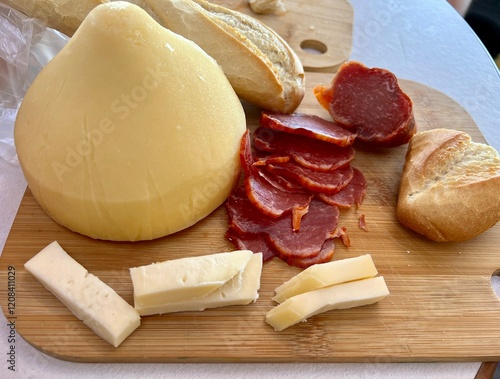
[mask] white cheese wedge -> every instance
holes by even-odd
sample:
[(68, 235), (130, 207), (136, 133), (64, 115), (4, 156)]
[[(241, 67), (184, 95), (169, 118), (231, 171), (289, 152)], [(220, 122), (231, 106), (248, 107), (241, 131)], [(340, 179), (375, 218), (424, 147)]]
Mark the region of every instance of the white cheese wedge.
[(260, 281), (262, 269), (262, 253), (254, 253), (243, 272), (234, 276), (231, 280), (207, 295), (200, 297), (187, 299), (175, 302), (159, 303), (153, 306), (145, 307), (135, 306), (141, 316), (186, 311), (202, 311), (208, 308), (213, 308), (234, 305), (246, 305), (256, 301), (259, 297)]
[(112, 289), (97, 277), (90, 273), (80, 264), (65, 252), (58, 243), (54, 241), (25, 263), (24, 267), (46, 288), (56, 296), (62, 303), (66, 305), (73, 314), (98, 335), (116, 348), (140, 325), (140, 317), (137, 311)]
[(311, 266), (299, 273), (283, 284), (275, 289), (275, 295), (272, 299), (280, 303), (293, 296), (320, 288), (361, 279), (370, 278), (377, 275), (377, 270), (370, 254), (366, 254), (358, 257), (349, 258)]
[(207, 295), (230, 280), (236, 275), (242, 273), (254, 252), (247, 250), (232, 251), (201, 256), (175, 259), (130, 269), (134, 292), (134, 307), (139, 308), (148, 308), (170, 302), (175, 302)]
[(328, 311), (336, 309), (345, 309), (374, 303), (379, 301), (389, 294), (384, 278), (381, 276), (336, 285), (308, 292), (292, 297), (270, 310), (266, 316), (266, 322), (270, 325), (277, 331), (281, 331), (310, 317)]

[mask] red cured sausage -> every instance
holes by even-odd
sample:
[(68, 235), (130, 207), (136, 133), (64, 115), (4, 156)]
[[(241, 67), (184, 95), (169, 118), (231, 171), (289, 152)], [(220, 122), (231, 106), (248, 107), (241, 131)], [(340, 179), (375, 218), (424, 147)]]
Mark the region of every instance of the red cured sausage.
[(330, 204), (337, 206), (342, 209), (346, 209), (351, 208), (353, 205), (360, 206), (366, 194), (367, 182), (363, 174), (357, 169), (353, 167), (353, 178), (346, 187), (339, 192), (332, 195), (328, 195), (323, 193), (318, 193), (317, 196), (322, 200)]
[(268, 261), (277, 256), (291, 266), (302, 268), (306, 268), (314, 264), (317, 264), (329, 262), (332, 258), (335, 250), (335, 245), (333, 240), (329, 239), (325, 241), (318, 255), (310, 258), (296, 258), (292, 256), (281, 255), (269, 245), (265, 236), (261, 234), (253, 234), (241, 235), (234, 231), (234, 229), (230, 229), (226, 232), (226, 236), (239, 250), (250, 250), (256, 252), (262, 252), (263, 256), (263, 262)]
[(286, 256), (276, 253), (277, 256), (288, 264), (300, 268), (306, 268), (314, 264), (317, 264), (329, 262), (332, 258), (335, 250), (335, 244), (333, 239), (329, 239), (324, 242), (318, 255), (308, 258), (297, 258), (290, 256)]
[(244, 186), (248, 200), (264, 214), (271, 217), (277, 217), (290, 212), (294, 213), (292, 226), (294, 230), (300, 228), (300, 219), (314, 195), (303, 191), (290, 193), (279, 188), (271, 183), (263, 176), (258, 173), (257, 169), (253, 166), (254, 160), (251, 150), (249, 132), (247, 131), (242, 138), (240, 149), (240, 158), (245, 175), (244, 182)]
[(273, 258), (276, 254), (274, 250), (269, 245), (266, 240), (265, 234), (238, 234), (233, 228), (229, 228), (226, 233), (226, 238), (236, 246), (240, 250), (249, 250), (255, 252), (262, 252), (263, 256), (263, 261), (267, 261)]
[(241, 186), (233, 191), (226, 202), (226, 207), (229, 219), (229, 226), (239, 235), (265, 234), (267, 243), (282, 257), (289, 257), (289, 259), (302, 259), (315, 257), (320, 254), (325, 241), (333, 237), (338, 224), (339, 211), (337, 207), (327, 204), (319, 200), (313, 199), (309, 206), (309, 211), (302, 219), (300, 231), (291, 231), (291, 215), (285, 215), (278, 218), (264, 217), (256, 208), (252, 206)]
[(285, 192), (275, 187), (263, 177), (259, 175), (250, 175), (245, 178), (244, 187), (248, 198), (254, 206), (260, 210), (265, 215), (275, 218), (287, 213), (292, 213), (293, 217), (291, 227), (297, 231), (300, 227), (300, 221), (303, 215), (308, 211), (308, 206), (314, 195), (304, 192)]
[(309, 115), (297, 113), (295, 114), (282, 114), (270, 112), (261, 112), (260, 125), (274, 130), (314, 138), (341, 146), (347, 146), (352, 145), (356, 137), (356, 134), (332, 122), (326, 120), (314, 115)]
[(354, 157), (354, 149), (350, 146), (342, 147), (319, 140), (281, 132), (277, 132), (265, 127), (260, 127), (255, 131), (253, 140), (254, 146), (257, 150), (263, 151), (278, 155), (288, 154), (298, 163), (313, 170), (320, 171), (332, 171), (341, 167), (352, 161)]
[(290, 156), (282, 155), (268, 155), (261, 157), (257, 157), (257, 158), (253, 163), (254, 166), (265, 166), (266, 164), (273, 163), (285, 163), (289, 161), (290, 161), (291, 157)]
[(328, 110), (334, 121), (357, 134), (357, 139), (372, 146), (387, 147), (399, 146), (408, 142), (416, 131), (412, 100), (399, 87), (396, 76), (387, 70), (379, 68), (369, 68), (358, 62), (353, 61), (342, 64), (329, 87), (319, 85), (314, 88), (315, 95), (320, 104)]
[(322, 172), (309, 169), (291, 161), (279, 164), (271, 163), (265, 166), (270, 172), (290, 178), (298, 182), (304, 187), (310, 191), (319, 192), (327, 194), (333, 194), (338, 192), (345, 188), (352, 179), (354, 173), (352, 168), (350, 165), (344, 166), (334, 171)]
[(267, 181), (277, 188), (283, 191), (300, 192), (304, 192), (304, 187), (297, 182), (292, 179), (289, 179), (279, 175), (274, 174), (268, 171), (262, 170), (257, 171), (258, 175), (265, 177)]

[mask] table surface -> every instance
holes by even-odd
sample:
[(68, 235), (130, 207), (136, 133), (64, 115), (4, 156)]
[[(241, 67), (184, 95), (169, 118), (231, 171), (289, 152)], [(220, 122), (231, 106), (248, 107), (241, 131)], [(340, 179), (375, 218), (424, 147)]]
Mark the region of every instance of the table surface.
[[(388, 68), (399, 77), (423, 83), (443, 92), (458, 102), (470, 113), (490, 145), (500, 151), (500, 132), (497, 125), (500, 115), (500, 74), (493, 61), (477, 37), (458, 13), (445, 0), (424, 0), (415, 2), (410, 0), (350, 0), (354, 10), (353, 50), (350, 59), (359, 60), (368, 66)], [(297, 377), (322, 378), (340, 377), (345, 378), (473, 378), (480, 366), (480, 362), (460, 363), (400, 363), (396, 364), (380, 362), (349, 364), (111, 364), (83, 364), (61, 361), (46, 355), (33, 348), (17, 335), (15, 343), (16, 372), (9, 371), (6, 359), (0, 359), (1, 377), (48, 378), (103, 377), (219, 378), (252, 377), (293, 378)], [(0, 158), (0, 251), (2, 250), (26, 186), (25, 181), (19, 167)], [(8, 342), (9, 330), (5, 316), (0, 314), (0, 352), (3, 357), (9, 354), (10, 346)]]

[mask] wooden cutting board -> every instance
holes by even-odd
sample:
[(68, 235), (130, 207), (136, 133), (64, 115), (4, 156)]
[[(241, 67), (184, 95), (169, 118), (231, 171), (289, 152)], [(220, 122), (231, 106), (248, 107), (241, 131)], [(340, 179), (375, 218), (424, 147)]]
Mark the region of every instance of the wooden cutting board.
[[(195, 312), (143, 317), (141, 326), (117, 349), (103, 341), (79, 321), (22, 267), (24, 263), (55, 239), (78, 261), (108, 284), (132, 304), (132, 288), (128, 268), (168, 259), (226, 251), (234, 248), (223, 238), (227, 223), (225, 209), (221, 208), (191, 228), (171, 236), (148, 242), (124, 243), (98, 241), (76, 234), (53, 222), (40, 208), (28, 190), (25, 195), (0, 259), (0, 300), (7, 319), (16, 321), (16, 330), (32, 345), (58, 358), (84, 362), (370, 362), (423, 361), (500, 361), (500, 301), (491, 288), (491, 275), (500, 270), (500, 225), (496, 226), (472, 241), (461, 243), (434, 243), (402, 227), (395, 218), (395, 205), (406, 146), (372, 152), (358, 150), (353, 165), (363, 171), (369, 183), (367, 197), (359, 210), (342, 211), (340, 223), (347, 227), (353, 245), (349, 249), (338, 243), (334, 260), (371, 253), (380, 275), (385, 277), (391, 294), (377, 304), (347, 310), (326, 312), (281, 332), (276, 332), (264, 322), (265, 315), (274, 304), (271, 299), (274, 288), (300, 271), (276, 259), (264, 265), (259, 301), (247, 306), (236, 306)], [(420, 130), (442, 127), (456, 128), (470, 133), (475, 141), (485, 141), (471, 118), (457, 103), (439, 92), (414, 82), (402, 81), (402, 86), (414, 100), (417, 123)], [(327, 113), (318, 105), (310, 90), (316, 83), (330, 83), (331, 74), (309, 73), (307, 95), (299, 110), (328, 118)], [(8, 279), (15, 272), (15, 309), (8, 299)], [(248, 127), (254, 129), (257, 123), (258, 110), (248, 107)], [(358, 216), (365, 213), (368, 231), (358, 228)]]
[(254, 13), (248, 5), (248, 0), (211, 0), (211, 2), (248, 14), (258, 19), (276, 31), (280, 36), (286, 40), (299, 57), (304, 67), (308, 71), (335, 72), (339, 65), (346, 61), (350, 55), (352, 46), (353, 24), (354, 11), (348, 0), (283, 0), (286, 10), (283, 14), (275, 15), (262, 15)]

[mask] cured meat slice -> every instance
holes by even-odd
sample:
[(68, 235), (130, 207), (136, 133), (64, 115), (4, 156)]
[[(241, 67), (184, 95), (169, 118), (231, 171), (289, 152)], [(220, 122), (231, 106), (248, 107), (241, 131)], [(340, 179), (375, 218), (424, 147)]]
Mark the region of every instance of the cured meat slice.
[(270, 183), (263, 177), (257, 174), (252, 174), (245, 177), (244, 185), (248, 198), (255, 207), (256, 207), (264, 214), (271, 217), (277, 217), (290, 212), (294, 215), (293, 218), (292, 228), (297, 231), (300, 226), (300, 219), (307, 211), (307, 207), (314, 195), (304, 192), (285, 192), (277, 188)]
[(228, 215), (228, 221), (229, 227), (239, 234), (258, 234), (263, 233), (267, 234), (267, 227), (274, 222), (272, 218), (264, 216), (250, 201), (246, 195), (244, 187), (239, 186), (232, 191), (225, 204)]
[(363, 174), (357, 169), (353, 167), (353, 175), (352, 179), (346, 187), (340, 191), (334, 194), (330, 195), (322, 193), (318, 193), (317, 195), (321, 200), (333, 205), (340, 207), (338, 208), (346, 209), (351, 208), (353, 205), (360, 206), (366, 194), (367, 182)]
[(261, 233), (255, 234), (238, 234), (234, 229), (230, 228), (226, 231), (226, 238), (235, 245), (237, 249), (244, 250), (249, 250), (255, 253), (262, 252), (263, 256), (263, 261), (268, 261), (276, 256), (275, 252), (272, 247), (270, 247), (268, 243), (265, 235)]
[(231, 194), (226, 202), (230, 228), (234, 229), (237, 233), (243, 235), (264, 233), (268, 242), (277, 252), (281, 256), (292, 257), (296, 259), (310, 258), (319, 255), (326, 240), (332, 238), (336, 230), (338, 223), (339, 211), (337, 207), (325, 203), (319, 200), (313, 199), (309, 205), (309, 212), (302, 218), (300, 231), (293, 231), (290, 226), (292, 215), (285, 215), (275, 219), (263, 216), (250, 202), (242, 188), (237, 188)]
[(329, 262), (332, 258), (335, 250), (335, 244), (333, 239), (327, 239), (324, 243), (318, 255), (308, 258), (296, 258), (289, 256), (283, 256), (278, 253), (277, 252), (277, 256), (288, 264), (300, 268), (306, 268), (314, 264), (317, 264)]
[(334, 194), (346, 187), (353, 177), (353, 168), (349, 165), (345, 166), (333, 171), (321, 172), (309, 169), (298, 164), (292, 161), (284, 163), (276, 164), (269, 164), (264, 167), (271, 172), (297, 181), (304, 187), (311, 191), (324, 193), (327, 194)]
[(273, 131), (268, 128), (260, 127), (255, 131), (253, 140), (254, 146), (257, 150), (264, 151), (271, 153), (273, 157), (280, 154), (288, 154), (298, 163), (313, 170), (322, 171), (331, 171), (350, 163), (354, 157), (354, 149), (350, 146), (343, 147), (312, 138), (305, 138), (301, 136), (280, 132)]
[(393, 147), (407, 143), (416, 132), (416, 128), (413, 110), (413, 103), (409, 96), (402, 91), (394, 74), (387, 70), (379, 68), (369, 68), (358, 62), (351, 61), (343, 64), (339, 69), (330, 86), (317, 85), (314, 89), (315, 95), (320, 104), (327, 109), (335, 122), (357, 134), (357, 139), (367, 144), (382, 147)]
[(257, 157), (253, 164), (255, 166), (264, 166), (269, 163), (284, 163), (289, 161), (291, 157), (290, 156), (282, 155), (266, 155), (268, 156)]
[(246, 176), (252, 173), (254, 169), (253, 165), (254, 161), (254, 157), (252, 151), (250, 138), (250, 134), (249, 130), (246, 130), (241, 139), (240, 144), (239, 156), (242, 167)]
[(259, 169), (258, 174), (265, 177), (267, 181), (276, 187), (284, 191), (299, 192), (303, 192), (304, 188), (301, 184), (297, 182), (292, 179), (287, 178), (280, 175), (274, 174), (268, 171), (260, 170)]
[(341, 126), (314, 115), (310, 115), (298, 113), (292, 114), (284, 114), (269, 112), (261, 112), (260, 125), (273, 130), (314, 138), (341, 146), (347, 146), (352, 145), (356, 137), (355, 133), (346, 129)]
[(328, 239), (333, 238), (333, 232), (338, 224), (339, 212), (338, 208), (327, 204), (318, 200), (313, 199), (309, 205), (309, 211), (302, 219), (299, 231), (293, 231), (286, 227), (290, 222), (279, 219), (268, 229), (269, 241), (272, 246), (277, 250), (281, 257), (286, 256), (291, 256), (302, 259), (314, 257), (321, 253), (324, 242)]
[(306, 268), (314, 264), (317, 264), (329, 262), (332, 258), (335, 250), (335, 244), (332, 238), (325, 241), (318, 255), (310, 258), (296, 258), (292, 256), (281, 255), (268, 243), (265, 235), (261, 234), (245, 234), (247, 235), (238, 234), (235, 230), (230, 228), (226, 233), (226, 238), (236, 246), (239, 250), (250, 250), (255, 253), (262, 252), (264, 262), (268, 261), (277, 256), (288, 264), (300, 268)]
[(277, 217), (290, 212), (294, 213), (292, 226), (294, 230), (299, 228), (300, 224), (300, 219), (311, 200), (313, 195), (304, 191), (291, 193), (280, 189), (268, 181), (265, 177), (258, 174), (257, 170), (253, 165), (254, 161), (251, 149), (248, 130), (243, 137), (240, 149), (240, 157), (245, 174), (244, 183), (244, 187), (248, 198), (253, 205), (264, 214), (271, 217)]

